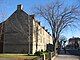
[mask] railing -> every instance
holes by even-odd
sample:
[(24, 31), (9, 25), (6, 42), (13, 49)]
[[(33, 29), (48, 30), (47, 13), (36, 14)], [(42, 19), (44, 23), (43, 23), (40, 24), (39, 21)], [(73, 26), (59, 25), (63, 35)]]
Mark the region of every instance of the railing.
[(52, 59), (54, 56), (55, 55), (54, 52), (50, 52), (45, 54), (44, 54), (38, 59), (41, 60), (52, 60)]
[(52, 59), (54, 56), (55, 55), (54, 52), (50, 52), (49, 55), (49, 60), (53, 60)]

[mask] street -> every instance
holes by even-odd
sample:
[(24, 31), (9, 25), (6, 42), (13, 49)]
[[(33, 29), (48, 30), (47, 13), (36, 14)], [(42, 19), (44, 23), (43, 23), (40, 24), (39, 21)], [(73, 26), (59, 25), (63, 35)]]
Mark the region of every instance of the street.
[(80, 60), (80, 57), (79, 56), (69, 55), (59, 55), (53, 60)]

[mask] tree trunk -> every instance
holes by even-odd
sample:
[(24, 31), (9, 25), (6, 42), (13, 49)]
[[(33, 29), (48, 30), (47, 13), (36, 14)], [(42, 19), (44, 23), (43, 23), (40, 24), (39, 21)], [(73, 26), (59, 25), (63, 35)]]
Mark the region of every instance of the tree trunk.
[(54, 45), (53, 44), (54, 48), (54, 52), (56, 56), (58, 53), (58, 42), (56, 38), (53, 43)]

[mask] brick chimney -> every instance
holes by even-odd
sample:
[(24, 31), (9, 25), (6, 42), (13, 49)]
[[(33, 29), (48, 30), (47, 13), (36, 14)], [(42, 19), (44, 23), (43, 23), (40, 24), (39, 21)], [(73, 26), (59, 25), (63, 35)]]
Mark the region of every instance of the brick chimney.
[(17, 4), (17, 10), (23, 10), (23, 5), (19, 4), (18, 6)]

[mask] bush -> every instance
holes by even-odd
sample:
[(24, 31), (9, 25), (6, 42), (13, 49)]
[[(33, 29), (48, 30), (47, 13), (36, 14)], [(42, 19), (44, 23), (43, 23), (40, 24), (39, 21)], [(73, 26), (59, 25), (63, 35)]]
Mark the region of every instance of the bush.
[(42, 48), (41, 51), (42, 52), (43, 52)]
[(36, 56), (41, 56), (42, 52), (38, 51), (33, 54)]

